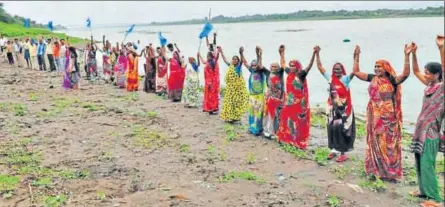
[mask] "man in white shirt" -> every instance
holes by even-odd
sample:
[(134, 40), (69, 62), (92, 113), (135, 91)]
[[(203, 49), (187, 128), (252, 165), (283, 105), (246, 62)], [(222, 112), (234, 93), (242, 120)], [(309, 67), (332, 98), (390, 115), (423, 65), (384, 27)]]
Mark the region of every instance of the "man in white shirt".
[(66, 52), (67, 48), (65, 44), (65, 40), (63, 39), (60, 40), (59, 58), (60, 63), (59, 63), (62, 68), (62, 71), (64, 71), (65, 62), (66, 56)]
[(47, 42), (47, 49), (46, 51), (49, 64), (50, 68), (50, 70), (51, 72), (56, 70), (56, 67), (54, 63), (54, 58), (53, 54), (54, 44), (51, 39), (48, 39)]
[(23, 67), (22, 66), (21, 56), (23, 52), (23, 49), (21, 44), (18, 39), (14, 39), (13, 49), (14, 55), (15, 58), (19, 68)]

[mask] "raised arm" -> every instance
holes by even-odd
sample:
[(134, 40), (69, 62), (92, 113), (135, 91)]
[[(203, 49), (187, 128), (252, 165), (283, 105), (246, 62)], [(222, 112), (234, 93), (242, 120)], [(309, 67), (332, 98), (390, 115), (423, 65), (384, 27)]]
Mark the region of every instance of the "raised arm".
[(309, 72), (311, 69), (313, 65), (315, 57), (316, 50), (314, 47), (313, 51), (310, 61), (308, 65), (304, 70), (307, 72), (305, 73), (309, 73)]
[(359, 62), (359, 58), (361, 51), (359, 46), (358, 45), (355, 47), (354, 56), (353, 74), (354, 75), (359, 79), (363, 81), (367, 81), (368, 77), (368, 74), (363, 72), (360, 72)]
[(444, 71), (442, 71), (443, 73), (441, 74), (445, 75), (445, 60), (444, 43), (444, 36), (442, 35), (438, 35), (436, 39), (436, 44), (438, 45), (440, 53), (442, 69)]
[(258, 68), (263, 68), (262, 57), (262, 51), (261, 47), (257, 46), (256, 49), (256, 54), (258, 63), (256, 64), (258, 64)]
[(217, 48), (219, 49), (219, 53), (220, 53), (223, 60), (228, 66), (230, 63), (226, 58), (221, 47)]
[(208, 49), (210, 45), (210, 44), (208, 36), (206, 36), (206, 45)]
[(357, 45), (356, 45), (354, 50), (353, 61), (354, 61), (353, 66), (353, 71), (349, 74), (350, 80), (352, 80), (354, 76), (354, 74), (357, 70), (358, 71), (360, 55), (360, 47)]
[(197, 55), (198, 59), (198, 64), (200, 59), (203, 64), (207, 64), (207, 63), (202, 57), (200, 53), (198, 51)]
[(242, 46), (240, 49), (240, 55), (242, 63), (244, 64), (247, 69), (251, 68), (250, 67), (250, 65), (246, 59), (244, 55), (244, 49)]
[(324, 75), (326, 71), (323, 67), (321, 61), (319, 54), (319, 53), (321, 49), (319, 46), (315, 46), (316, 51), (315, 55), (316, 54), (317, 67), (320, 72), (320, 73)]
[(410, 54), (412, 51), (412, 46), (410, 45), (405, 44), (404, 55), (405, 53), (404, 68), (402, 74), (396, 76), (396, 83), (399, 84), (403, 83), (407, 78), (410, 74), (410, 62), (409, 58)]
[(200, 55), (198, 52), (197, 57), (197, 66), (200, 67), (200, 61), (201, 63), (200, 59)]
[(416, 77), (425, 85), (428, 85), (428, 81), (425, 79), (425, 75), (421, 72), (420, 73), (419, 64), (417, 61), (417, 44), (413, 42), (411, 45), (412, 47), (412, 51), (413, 57), (412, 55), (413, 65), (413, 72)]
[(217, 35), (216, 31), (213, 35), (214, 37), (213, 41), (213, 45), (216, 46), (217, 42), (216, 39)]
[(174, 47), (177, 49), (178, 53), (182, 53), (181, 52), (179, 48), (176, 43), (174, 43)]
[(281, 45), (279, 49), (280, 59), (280, 64), (281, 68), (284, 68), (282, 69), (286, 68), (285, 55), (285, 46), (283, 45)]

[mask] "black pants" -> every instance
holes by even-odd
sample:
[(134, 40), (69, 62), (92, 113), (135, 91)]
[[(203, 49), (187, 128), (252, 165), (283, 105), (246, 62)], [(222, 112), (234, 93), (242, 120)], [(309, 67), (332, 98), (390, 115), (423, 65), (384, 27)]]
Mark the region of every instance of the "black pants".
[(13, 54), (10, 52), (7, 53), (7, 59), (8, 57), (9, 64), (13, 65), (14, 63), (14, 61)]
[(46, 72), (46, 64), (44, 59), (44, 55), (38, 55), (37, 58), (38, 58), (38, 62), (40, 71), (45, 70)]
[(55, 71), (56, 69), (54, 61), (54, 58), (52, 54), (47, 54), (48, 59), (50, 66), (50, 71)]

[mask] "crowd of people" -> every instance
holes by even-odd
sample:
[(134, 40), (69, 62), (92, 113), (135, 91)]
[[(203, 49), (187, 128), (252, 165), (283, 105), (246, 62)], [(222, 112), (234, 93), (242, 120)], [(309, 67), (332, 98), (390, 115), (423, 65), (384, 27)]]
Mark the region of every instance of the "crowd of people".
[[(315, 45), (309, 63), (305, 68), (296, 58), (286, 62), (284, 44), (278, 50), (281, 61), (271, 63), (268, 69), (262, 61), (262, 47), (256, 46), (256, 57), (250, 62), (245, 58), (243, 46), (229, 61), (221, 46), (217, 46), (215, 32), (212, 43), (206, 38), (207, 50), (205, 59), (199, 52), (186, 60), (177, 45), (170, 43), (165, 46), (155, 48), (152, 44), (138, 50), (139, 44), (128, 43), (112, 46), (110, 42), (103, 37), (101, 48), (92, 39), (83, 49), (78, 49), (61, 39), (41, 39), (37, 42), (33, 39), (6, 41), (3, 37), (0, 41), (5, 59), (12, 65), (16, 63), (18, 67), (23, 67), (19, 61), (23, 57), (29, 69), (45, 71), (49, 61), (49, 71), (57, 71), (63, 75), (63, 87), (69, 89), (77, 89), (81, 76), (79, 62), (83, 62), (86, 78), (90, 80), (102, 79), (106, 82), (133, 93), (139, 89), (140, 64), (144, 66), (143, 92), (167, 96), (170, 101), (183, 103), (185, 107), (198, 108), (201, 90), (198, 73), (204, 72), (202, 111), (211, 115), (217, 115), (219, 111), (220, 89), (220, 73), (219, 64), (220, 58), (228, 66), (224, 79), (226, 87), (222, 104), (221, 119), (229, 123), (237, 123), (247, 112), (249, 128), (248, 132), (254, 135), (278, 140), (282, 144), (288, 144), (305, 151), (309, 145), (311, 116), (307, 76), (315, 62), (319, 71), (326, 80), (329, 87), (329, 95), (327, 99), (327, 116), (328, 146), (332, 150), (327, 159), (335, 159), (339, 163), (348, 160), (347, 152), (353, 150), (356, 133), (355, 119), (350, 88), (350, 84), (354, 77), (369, 83), (368, 91), (369, 95), (366, 124), (367, 134), (367, 145), (365, 157), (365, 170), (367, 174), (388, 181), (398, 181), (403, 177), (402, 166), (402, 85), (411, 73), (411, 61), (413, 74), (426, 86), (423, 96), (423, 106), (417, 122), (411, 148), (414, 154), (420, 190), (412, 195), (432, 199), (422, 205), (429, 206), (438, 206), (442, 200), (435, 171), (436, 158), (439, 151), (444, 152), (444, 86), (443, 82), (444, 66), (444, 37), (438, 35), (436, 41), (440, 54), (441, 62), (429, 62), (421, 72), (417, 58), (417, 44), (413, 42), (404, 47), (405, 61), (402, 73), (398, 75), (388, 60), (379, 60), (375, 62), (373, 75), (360, 71), (360, 47), (356, 45), (353, 55), (353, 70), (348, 73), (342, 63), (335, 63), (330, 71), (326, 70), (320, 58), (321, 48)], [(96, 61), (97, 50), (102, 53), (103, 63), (100, 67)], [(250, 76), (246, 85), (242, 72), (249, 72)]]

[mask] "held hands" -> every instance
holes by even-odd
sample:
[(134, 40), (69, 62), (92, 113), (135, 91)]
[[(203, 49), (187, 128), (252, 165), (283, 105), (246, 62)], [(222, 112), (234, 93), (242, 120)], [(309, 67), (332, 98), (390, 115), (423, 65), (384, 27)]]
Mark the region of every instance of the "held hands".
[(257, 56), (260, 56), (261, 58), (262, 54), (262, 50), (260, 46), (257, 46), (256, 48), (256, 52)]
[(244, 49), (245, 48), (241, 47), (239, 49), (239, 54), (242, 55), (243, 55)]
[(412, 49), (412, 54), (415, 55), (417, 50), (417, 44), (414, 42), (411, 43), (411, 49), (412, 47), (411, 51)]
[(409, 45), (405, 44), (405, 46), (404, 51), (405, 55), (409, 55), (412, 51), (412, 45)]
[(354, 51), (354, 59), (359, 57), (359, 56), (361, 52), (360, 46), (358, 45), (356, 45)]
[(317, 45), (313, 48), (313, 52), (316, 54), (320, 54), (319, 53), (321, 50), (321, 48)]
[(437, 46), (441, 49), (444, 48), (444, 36), (442, 35), (437, 35), (436, 42)]
[(217, 46), (217, 49), (219, 53), (223, 53), (222, 48), (219, 46)]
[(279, 53), (280, 55), (284, 54), (285, 50), (285, 46), (284, 45), (280, 45), (279, 49)]

